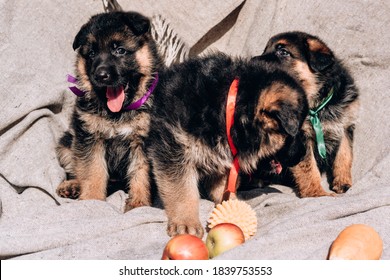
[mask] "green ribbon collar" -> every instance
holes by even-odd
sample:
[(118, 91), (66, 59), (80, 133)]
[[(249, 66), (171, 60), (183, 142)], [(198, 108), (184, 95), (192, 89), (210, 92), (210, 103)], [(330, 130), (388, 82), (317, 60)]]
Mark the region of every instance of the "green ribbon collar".
[(326, 157), (326, 150), (323, 131), (322, 126), (320, 120), (318, 116), (319, 111), (320, 111), (326, 106), (333, 96), (334, 90), (333, 86), (328, 94), (328, 95), (323, 101), (317, 108), (313, 110), (309, 110), (310, 121), (312, 125), (315, 132), (318, 151), (321, 158), (325, 159)]

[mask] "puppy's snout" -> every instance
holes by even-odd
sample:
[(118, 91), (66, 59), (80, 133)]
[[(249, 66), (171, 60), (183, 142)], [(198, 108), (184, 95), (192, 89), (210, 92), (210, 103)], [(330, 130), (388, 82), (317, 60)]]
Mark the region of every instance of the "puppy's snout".
[(103, 66), (99, 66), (96, 70), (95, 75), (96, 80), (99, 82), (107, 84), (111, 82), (112, 82), (112, 75), (111, 75), (109, 70), (107, 66), (101, 65)]

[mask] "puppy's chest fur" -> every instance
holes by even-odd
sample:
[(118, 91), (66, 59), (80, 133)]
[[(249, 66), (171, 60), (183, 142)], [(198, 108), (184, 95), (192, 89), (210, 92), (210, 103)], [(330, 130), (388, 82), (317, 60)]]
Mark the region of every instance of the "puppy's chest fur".
[[(339, 139), (342, 135), (344, 130), (344, 126), (343, 122), (338, 121), (334, 120), (328, 120), (320, 119), (321, 123), (321, 126), (324, 134), (325, 140), (329, 140), (330, 141)], [(314, 131), (312, 123), (310, 121), (309, 116), (306, 121), (304, 123), (302, 128), (304, 131), (307, 137), (314, 139), (315, 139), (315, 131)]]
[(87, 143), (91, 141), (100, 146), (103, 147), (104, 155), (102, 155), (107, 163), (107, 169), (111, 178), (118, 179), (122, 179), (126, 177), (127, 172), (126, 168), (134, 155), (134, 150), (142, 144), (149, 131), (149, 127), (150, 117), (148, 113), (144, 112), (134, 112), (128, 113), (126, 111), (127, 116), (117, 120), (107, 118), (103, 116), (83, 112), (78, 117), (82, 124), (82, 129), (92, 138)]
[(80, 120), (84, 123), (83, 128), (90, 134), (95, 135), (96, 138), (106, 139), (110, 139), (119, 137), (125, 140), (135, 141), (141, 137), (145, 137), (148, 133), (149, 129), (150, 117), (148, 113), (143, 112), (134, 113), (134, 117), (125, 118), (122, 120), (115, 120), (111, 119), (101, 116), (95, 114), (83, 113), (79, 115)]
[[(336, 104), (329, 105), (322, 109), (319, 113), (319, 117), (324, 135), (325, 141), (332, 142), (338, 142), (341, 138), (347, 128), (355, 123), (358, 115), (359, 103), (357, 99), (347, 102), (345, 101), (346, 97), (355, 95), (356, 89), (348, 91), (343, 98), (335, 97), (337, 100)], [(315, 133), (312, 125), (308, 117), (303, 126), (303, 129), (308, 137), (315, 139)]]

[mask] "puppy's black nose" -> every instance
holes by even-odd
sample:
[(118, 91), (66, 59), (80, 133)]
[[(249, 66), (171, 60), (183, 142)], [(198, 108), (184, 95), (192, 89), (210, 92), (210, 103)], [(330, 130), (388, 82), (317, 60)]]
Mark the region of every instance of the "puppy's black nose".
[(100, 66), (96, 69), (95, 76), (96, 80), (103, 83), (107, 83), (111, 81), (111, 76), (109, 71), (107, 67), (105, 66)]

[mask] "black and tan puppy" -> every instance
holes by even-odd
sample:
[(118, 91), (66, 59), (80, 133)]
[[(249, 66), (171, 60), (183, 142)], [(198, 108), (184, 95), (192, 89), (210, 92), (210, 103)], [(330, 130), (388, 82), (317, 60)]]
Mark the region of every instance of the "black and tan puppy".
[(299, 140), (299, 131), (308, 111), (304, 91), (295, 80), (285, 72), (259, 62), (251, 62), (237, 58), (233, 59), (223, 54), (214, 54), (209, 56), (191, 60), (172, 67), (164, 73), (158, 87), (159, 95), (154, 98), (153, 115), (148, 143), (148, 155), (151, 160), (156, 183), (168, 217), (168, 232), (170, 236), (182, 233), (189, 233), (202, 237), (203, 229), (198, 217), (199, 187), (206, 190), (211, 199), (216, 203), (221, 202), (225, 188), (228, 173), (232, 165), (233, 157), (228, 141), (226, 123), (226, 108), (229, 89), (234, 80), (238, 81), (238, 86), (233, 124), (230, 130), (231, 138), (237, 150), (237, 156), (243, 173), (251, 173), (260, 159), (273, 155), (288, 145), (297, 146), (295, 142)]
[(63, 197), (104, 200), (106, 196), (107, 187), (110, 180), (122, 182), (129, 191), (129, 197), (126, 203), (125, 211), (138, 206), (150, 205), (151, 201), (150, 194), (149, 167), (144, 148), (144, 140), (149, 131), (150, 116), (149, 111), (152, 104), (153, 91), (158, 79), (157, 72), (162, 65), (154, 41), (150, 35), (150, 20), (135, 12), (113, 12), (95, 15), (80, 29), (73, 42), (73, 49), (78, 50), (76, 62), (76, 75), (80, 89), (84, 93), (77, 99), (69, 129), (60, 140), (57, 150), (60, 162), (66, 171), (69, 179), (65, 181), (57, 188), (57, 193)]
[(306, 92), (310, 108), (309, 115), (302, 128), (305, 136), (306, 154), (303, 160), (283, 175), (292, 179), (292, 183), (297, 186), (299, 195), (303, 197), (310, 197), (335, 195), (324, 190), (321, 185), (321, 174), (326, 172), (331, 189), (337, 193), (346, 192), (352, 185), (352, 177), (351, 173), (352, 161), (353, 136), (359, 105), (358, 91), (350, 74), (340, 61), (323, 41), (316, 37), (303, 32), (289, 32), (276, 35), (269, 40), (262, 56), (253, 59), (269, 61), (273, 64), (277, 63), (288, 71), (293, 72)]

